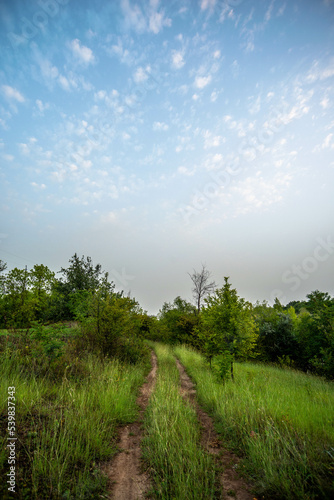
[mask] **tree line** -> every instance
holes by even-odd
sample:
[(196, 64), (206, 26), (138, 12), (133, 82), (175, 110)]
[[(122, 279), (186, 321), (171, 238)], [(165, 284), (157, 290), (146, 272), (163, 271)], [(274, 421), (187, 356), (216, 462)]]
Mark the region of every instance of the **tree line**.
[(115, 290), (115, 286), (100, 264), (94, 266), (91, 258), (74, 254), (69, 261), (68, 267), (60, 270), (58, 276), (44, 265), (35, 265), (31, 270), (15, 268), (6, 273), (6, 264), (0, 260), (0, 329), (25, 329), (37, 324), (44, 324), (62, 321), (79, 321), (86, 346), (108, 356), (118, 356), (135, 363), (144, 352), (143, 338), (159, 340), (173, 344), (186, 343), (201, 351), (220, 378), (233, 377), (233, 364), (235, 360), (253, 359), (313, 372), (334, 379), (334, 299), (326, 292), (314, 291), (307, 295), (305, 301), (295, 301), (283, 306), (277, 298), (272, 306), (265, 301), (253, 304), (241, 297), (225, 276), (222, 288), (217, 286), (205, 266), (189, 274), (193, 287), (193, 304), (177, 295), (172, 303), (165, 302), (156, 317), (150, 316), (142, 309), (137, 301)]
[(131, 363), (138, 361), (147, 349), (142, 342), (148, 329), (149, 317), (134, 298), (124, 296), (123, 291), (116, 291), (114, 283), (109, 280), (108, 273), (103, 271), (100, 264), (94, 265), (90, 257), (79, 257), (76, 253), (70, 258), (68, 267), (60, 270), (59, 277), (44, 264), (36, 265), (30, 270), (14, 268), (6, 274), (6, 263), (0, 260), (0, 328), (20, 333), (24, 330), (36, 332), (41, 325), (75, 321), (80, 327), (80, 339), (81, 347), (90, 351), (95, 351), (102, 356), (116, 356)]
[(277, 298), (272, 306), (266, 301), (252, 304), (239, 296), (236, 289), (232, 288), (228, 277), (224, 277), (224, 284), (220, 288), (213, 282), (207, 269), (203, 265), (201, 271), (194, 271), (190, 276), (193, 283), (194, 305), (178, 296), (170, 303), (165, 302), (160, 310), (153, 334), (153, 338), (162, 338), (165, 342), (189, 344), (203, 352), (210, 363), (213, 363), (217, 374), (223, 379), (229, 375), (233, 378), (233, 360), (253, 359), (258, 361), (273, 363), (315, 373), (330, 378), (334, 378), (334, 299), (326, 292), (314, 291), (308, 294), (305, 301), (294, 301), (283, 306)]

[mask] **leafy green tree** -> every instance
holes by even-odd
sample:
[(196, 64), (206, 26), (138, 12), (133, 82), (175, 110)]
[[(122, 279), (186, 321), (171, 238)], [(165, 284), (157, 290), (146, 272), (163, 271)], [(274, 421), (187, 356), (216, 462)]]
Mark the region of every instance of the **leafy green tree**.
[(317, 290), (307, 295), (308, 300), (306, 303), (306, 311), (299, 315), (299, 323), (297, 327), (297, 336), (299, 344), (300, 352), (298, 363), (300, 367), (305, 370), (313, 370), (320, 374), (330, 378), (334, 378), (334, 299), (330, 297), (328, 293), (320, 292)]
[[(217, 289), (214, 294), (210, 296), (205, 300), (206, 306), (202, 311), (201, 337), (203, 341), (205, 354), (210, 361), (215, 355), (222, 355), (222, 358), (228, 358), (230, 362), (230, 373), (233, 380), (233, 363), (236, 358), (244, 359), (253, 354), (254, 349), (257, 337), (257, 328), (253, 316), (251, 304), (238, 296), (236, 289), (232, 289), (227, 277), (224, 277), (225, 283), (221, 289)], [(225, 371), (226, 364), (224, 361), (223, 371)]]
[(266, 361), (275, 362), (280, 360), (289, 363), (295, 361), (298, 355), (298, 342), (296, 336), (296, 325), (298, 321), (293, 306), (286, 311), (277, 300), (271, 308), (267, 302), (257, 303), (254, 307), (254, 311), (255, 319), (258, 329), (257, 349), (262, 360)]
[(15, 327), (24, 327), (29, 326), (30, 322), (33, 318), (33, 308), (31, 302), (29, 302), (29, 274), (26, 268), (23, 270), (15, 268), (6, 275), (4, 282), (5, 294), (4, 300), (5, 318), (5, 322), (8, 326)]
[(178, 343), (187, 343), (196, 347), (197, 342), (196, 331), (199, 321), (196, 308), (190, 303), (178, 296), (174, 299), (173, 303), (164, 303), (163, 306), (158, 315), (160, 326), (166, 340), (167, 341), (173, 344)]
[(49, 313), (49, 309), (51, 306), (51, 295), (55, 281), (55, 273), (50, 270), (47, 266), (41, 264), (39, 265), (34, 265), (33, 269), (30, 270), (29, 275), (29, 282), (31, 294), (30, 300), (33, 302), (34, 314), (36, 320), (44, 320), (48, 318)]
[(131, 363), (137, 363), (140, 359), (147, 354), (143, 342), (144, 337), (142, 327), (145, 314), (141, 309), (136, 300), (128, 297), (124, 297), (119, 294), (115, 294), (102, 297), (100, 292), (90, 296), (87, 313), (86, 317), (81, 320), (83, 334), (84, 346), (96, 351), (102, 356), (117, 357)]
[(93, 295), (100, 289), (101, 293), (107, 295), (113, 292), (114, 288), (114, 284), (108, 281), (108, 273), (103, 273), (100, 263), (94, 266), (91, 258), (82, 256), (80, 259), (76, 253), (69, 259), (70, 264), (68, 268), (61, 268), (62, 278), (55, 283), (54, 290), (54, 294), (57, 299), (56, 313), (60, 319), (74, 319), (77, 317), (85, 316), (91, 295)]
[(97, 264), (94, 268), (91, 257), (86, 257), (82, 256), (81, 258), (75, 253), (69, 261), (71, 265), (67, 268), (61, 268), (61, 272), (63, 275), (63, 283), (67, 285), (71, 292), (87, 290), (96, 290), (99, 286), (101, 273), (102, 275), (101, 265)]

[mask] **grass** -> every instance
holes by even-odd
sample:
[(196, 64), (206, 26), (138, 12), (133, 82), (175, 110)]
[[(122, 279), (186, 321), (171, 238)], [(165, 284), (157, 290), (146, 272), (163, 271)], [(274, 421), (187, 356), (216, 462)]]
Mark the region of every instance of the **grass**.
[(145, 427), (146, 435), (143, 441), (143, 455), (150, 468), (153, 481), (153, 494), (155, 499), (175, 499), (179, 500), (202, 499), (211, 499), (215, 498), (216, 469), (213, 460), (199, 445), (200, 431), (195, 410), (190, 404), (184, 402), (179, 390), (179, 374), (171, 348), (160, 344), (152, 344), (158, 357), (158, 375), (156, 387), (145, 414)]
[[(23, 352), (24, 346), (2, 352), (0, 375), (0, 416), (1, 436), (0, 467), (2, 478), (9, 472), (7, 443), (7, 391), (9, 386), (15, 386), (16, 408), (16, 435), (18, 439), (16, 443), (16, 499), (38, 499), (42, 498), (59, 499), (80, 499), (97, 498), (106, 490), (106, 480), (100, 472), (99, 461), (110, 460), (116, 450), (115, 443), (116, 429), (118, 425), (134, 421), (137, 416), (136, 396), (138, 388), (144, 381), (147, 365), (125, 365), (116, 360), (101, 360), (91, 354), (81, 354), (75, 359), (70, 359), (64, 354), (66, 362), (71, 363), (59, 372), (59, 358), (55, 359), (55, 372), (49, 373), (43, 369), (29, 374), (26, 358), (30, 359), (31, 367), (34, 367), (33, 349), (29, 343), (28, 347), (29, 355)], [(0, 485), (0, 497), (6, 499), (8, 494), (6, 482), (2, 481)]]
[(212, 416), (223, 439), (233, 448), (243, 455), (243, 468), (256, 483), (258, 494), (271, 499), (326, 499), (334, 497), (334, 484), (333, 480), (334, 462), (334, 385), (317, 377), (299, 372), (250, 363), (235, 363), (235, 382), (218, 383), (201, 355), (184, 347), (176, 347), (175, 352), (196, 384), (199, 401)]

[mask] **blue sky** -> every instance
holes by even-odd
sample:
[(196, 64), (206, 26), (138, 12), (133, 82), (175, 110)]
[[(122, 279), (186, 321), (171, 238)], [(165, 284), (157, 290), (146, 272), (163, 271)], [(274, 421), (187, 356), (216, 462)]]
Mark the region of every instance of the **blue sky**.
[(118, 289), (129, 291), (150, 313), (156, 313), (164, 301), (172, 301), (178, 294), (191, 301), (191, 282), (187, 273), (205, 264), (220, 287), (226, 275), (242, 296), (251, 301), (278, 298), (284, 302), (302, 298), (315, 288), (334, 294), (334, 194), (334, 0), (147, 0), (81, 1), (76, 0), (2, 1), (0, 6), (0, 211), (0, 257), (10, 268), (43, 263), (58, 272), (74, 253), (89, 256), (109, 272)]

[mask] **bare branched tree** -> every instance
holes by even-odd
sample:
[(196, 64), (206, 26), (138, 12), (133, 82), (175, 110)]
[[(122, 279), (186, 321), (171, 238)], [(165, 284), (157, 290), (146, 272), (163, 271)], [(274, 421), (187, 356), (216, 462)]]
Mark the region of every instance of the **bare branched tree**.
[(0, 259), (0, 273), (6, 269), (7, 268), (7, 264), (3, 261)]
[(207, 270), (205, 265), (202, 264), (202, 268), (200, 272), (193, 270), (192, 274), (188, 273), (194, 285), (192, 289), (194, 299), (196, 303), (198, 314), (201, 308), (201, 303), (204, 297), (214, 291), (216, 287), (215, 281), (210, 281), (211, 277), (211, 273)]

